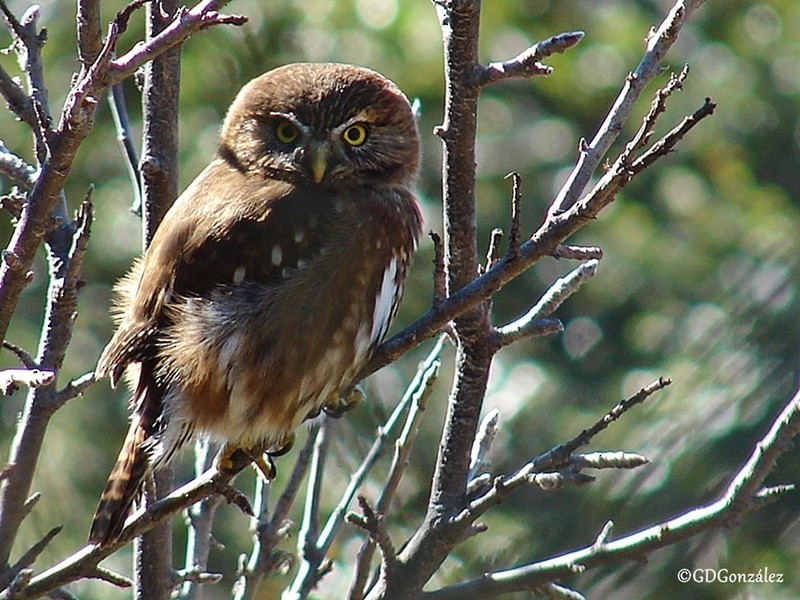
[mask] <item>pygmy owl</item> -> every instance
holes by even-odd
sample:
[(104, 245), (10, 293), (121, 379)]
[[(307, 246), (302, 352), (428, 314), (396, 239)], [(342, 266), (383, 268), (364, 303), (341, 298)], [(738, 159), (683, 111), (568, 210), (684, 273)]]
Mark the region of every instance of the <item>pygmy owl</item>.
[(422, 219), (412, 189), (418, 164), (419, 144), (414, 116), (405, 96), (393, 83), (372, 70), (341, 64), (293, 64), (267, 72), (248, 83), (232, 103), (221, 130), (218, 155), (169, 209), (143, 258), (136, 264), (120, 286), (119, 327), (98, 361), (97, 376), (109, 375), (113, 386), (126, 371), (133, 388), (131, 425), (96, 512), (88, 541), (103, 544), (117, 539), (148, 470), (164, 466), (180, 448), (200, 435), (227, 444), (226, 449), (251, 448), (277, 452), (287, 444), (297, 427), (348, 388), (387, 331), (397, 309), (409, 261), (417, 247)]

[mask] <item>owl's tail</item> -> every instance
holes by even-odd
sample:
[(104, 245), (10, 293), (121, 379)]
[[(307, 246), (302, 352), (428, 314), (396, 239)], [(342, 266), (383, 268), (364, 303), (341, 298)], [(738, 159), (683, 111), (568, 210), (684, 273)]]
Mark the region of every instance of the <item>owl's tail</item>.
[(147, 457), (142, 445), (148, 437), (147, 432), (142, 425), (140, 415), (135, 415), (123, 445), (100, 498), (93, 520), (88, 540), (90, 544), (108, 544), (113, 542), (119, 537), (131, 507), (138, 495), (147, 469)]
[(147, 446), (146, 442), (153, 436), (162, 406), (161, 391), (148, 375), (150, 370), (142, 365), (134, 401), (135, 408), (131, 423), (123, 445), (100, 498), (93, 520), (88, 540), (89, 544), (107, 545), (118, 539), (133, 504), (141, 492), (142, 484), (149, 465)]

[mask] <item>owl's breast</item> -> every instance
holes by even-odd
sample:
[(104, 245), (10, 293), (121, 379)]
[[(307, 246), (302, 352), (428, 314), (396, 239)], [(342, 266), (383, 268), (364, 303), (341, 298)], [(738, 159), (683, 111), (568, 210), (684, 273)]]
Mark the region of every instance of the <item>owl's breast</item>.
[[(195, 422), (197, 429), (220, 439), (244, 445), (277, 442), (325, 404), (335, 400), (340, 390), (348, 386), (388, 331), (400, 299), (410, 252), (390, 245), (383, 231), (366, 231), (367, 226), (356, 226), (308, 259), (300, 256), (284, 243), (266, 247), (261, 259), (270, 263), (283, 274), (280, 280), (254, 281), (235, 270), (231, 285), (221, 285), (205, 298), (186, 298), (170, 337), (164, 368), (179, 388), (181, 419)], [(295, 237), (305, 239), (308, 230), (301, 230)]]

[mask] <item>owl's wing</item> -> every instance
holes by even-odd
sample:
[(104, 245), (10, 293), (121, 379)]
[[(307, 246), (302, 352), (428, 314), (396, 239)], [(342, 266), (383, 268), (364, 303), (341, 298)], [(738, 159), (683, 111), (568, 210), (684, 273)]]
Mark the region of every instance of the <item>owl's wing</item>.
[(159, 328), (166, 324), (166, 307), (179, 298), (205, 296), (220, 285), (233, 285), (246, 279), (268, 285), (277, 284), (291, 274), (301, 261), (312, 259), (323, 247), (333, 204), (321, 194), (300, 193), (292, 184), (274, 180), (253, 180), (221, 161), (214, 161), (189, 187), (165, 216), (143, 260), (139, 262), (128, 276), (130, 292), (122, 301), (123, 320), (100, 358), (96, 372), (98, 376), (110, 375), (113, 386), (128, 365), (152, 354), (152, 348), (157, 342)]

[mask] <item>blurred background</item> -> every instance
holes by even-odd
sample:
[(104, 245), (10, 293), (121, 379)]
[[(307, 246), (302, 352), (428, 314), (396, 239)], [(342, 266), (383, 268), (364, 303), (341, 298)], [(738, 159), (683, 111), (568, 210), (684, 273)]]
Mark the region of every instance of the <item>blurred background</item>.
[[(659, 123), (662, 134), (711, 96), (719, 107), (668, 156), (630, 184), (611, 207), (570, 241), (603, 247), (599, 273), (557, 312), (565, 326), (564, 334), (517, 344), (497, 355), (484, 410), (501, 410), (500, 432), (491, 452), (493, 474), (505, 473), (583, 429), (619, 401), (662, 374), (675, 383), (599, 436), (591, 449), (625, 450), (647, 455), (653, 463), (632, 472), (600, 472), (591, 486), (549, 493), (525, 488), (484, 518), (490, 530), (460, 546), (430, 584), (429, 588), (548, 557), (591, 543), (606, 521), (612, 519), (619, 536), (717, 498), (797, 385), (800, 331), (800, 42), (800, 4), (791, 0), (710, 0), (696, 13), (667, 58), (670, 71), (690, 64), (690, 75)], [(523, 176), (523, 230), (533, 232), (574, 161), (580, 137), (591, 138), (626, 76), (638, 63), (648, 30), (663, 19), (671, 0), (494, 0), (483, 3), (481, 60), (508, 60), (536, 41), (563, 31), (583, 30), (587, 36), (577, 48), (547, 60), (556, 69), (551, 76), (488, 87), (479, 107), (478, 188), (482, 253), (492, 228), (508, 226), (510, 182), (503, 177), (513, 169)], [(435, 11), (429, 0), (234, 0), (226, 10), (250, 17), (244, 28), (219, 27), (194, 35), (184, 49), (181, 104), (182, 189), (214, 155), (219, 125), (239, 86), (274, 66), (296, 61), (348, 61), (378, 69), (420, 102), (424, 156), (419, 188), (428, 229), (440, 230), (440, 143), (431, 131), (441, 120), (443, 88), (441, 38)], [(800, 501), (793, 491), (732, 529), (707, 533), (650, 555), (649, 561), (593, 570), (564, 582), (593, 598), (800, 598)], [(66, 526), (36, 565), (43, 569), (83, 544), (95, 504), (126, 430), (126, 397), (103, 382), (67, 405), (53, 418), (33, 487), (44, 495), (19, 536), (16, 557), (57, 523)], [(67, 199), (75, 209), (92, 183), (97, 215), (85, 268), (78, 320), (60, 384), (92, 369), (113, 328), (108, 312), (112, 286), (140, 249), (140, 221), (128, 210), (134, 197), (105, 104), (68, 180)], [(396, 403), (429, 343), (372, 377), (367, 384), (369, 401), (336, 423), (336, 441), (324, 491), (328, 508), (338, 501), (349, 474), (371, 443), (374, 430)], [(397, 546), (419, 524), (426, 499), (452, 371), (452, 350), (445, 351), (444, 366), (389, 524)], [(77, 66), (74, 3), (43, 0), (41, 24), (50, 32), (44, 55), (51, 101), (57, 115)], [(225, 581), (206, 590), (206, 598), (229, 598), (238, 556), (250, 549), (247, 520), (235, 509), (219, 509), (209, 570), (225, 573)], [(575, 263), (550, 258), (516, 280), (494, 298), (494, 319), (499, 325), (519, 315)], [(35, 353), (47, 281), (42, 256), (9, 331), (9, 340)], [(431, 295), (431, 243), (423, 242), (394, 331), (427, 310)], [(784, 584), (678, 584), (676, 574), (682, 567), (784, 573)], [(335, 567), (314, 597), (341, 598), (352, 576), (349, 567), (362, 536), (346, 526), (334, 548)], [(23, 391), (0, 401), (0, 462), (4, 462), (23, 399)], [(6, 113), (0, 119), (0, 138), (14, 151), (31, 158), (29, 133)], [(783, 457), (767, 484), (795, 483), (800, 479), (800, 457), (795, 449)], [(83, 582), (71, 588), (82, 599), (128, 598), (105, 583)], [(637, 128), (666, 72), (643, 96), (612, 155)], [(120, 48), (125, 51), (142, 35), (142, 13), (136, 14)], [(138, 92), (133, 81), (127, 81), (128, 107), (139, 135)], [(106, 560), (108, 567), (130, 574), (129, 549)], [(386, 458), (364, 490), (373, 500), (386, 472)], [(260, 598), (273, 598), (292, 574), (265, 583)], [(295, 460), (292, 454), (279, 460), (278, 490)], [(103, 2), (103, 21), (109, 21), (124, 2)], [(177, 478), (190, 477), (189, 455), (178, 465)], [(0, 224), (3, 247), (12, 232), (7, 215)], [(6, 70), (17, 75), (13, 56), (0, 56)], [(20, 16), (28, 1), (10, 0), (9, 7)], [(237, 480), (244, 491), (253, 488), (249, 472)], [(0, 353), (0, 367), (14, 365), (14, 357)], [(176, 565), (181, 563), (182, 536), (175, 544)], [(12, 41), (3, 29), (0, 47)], [(0, 177), (0, 192), (11, 185)]]

